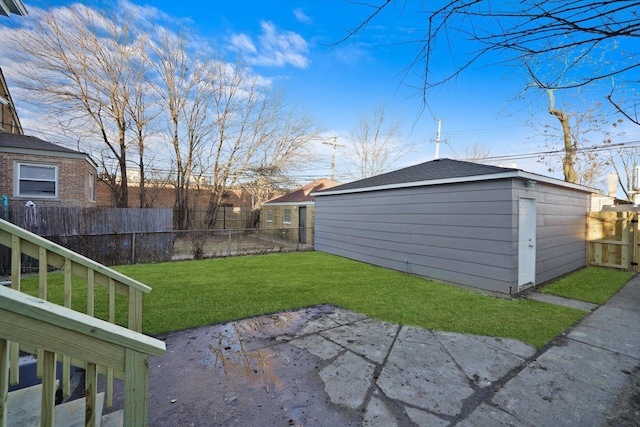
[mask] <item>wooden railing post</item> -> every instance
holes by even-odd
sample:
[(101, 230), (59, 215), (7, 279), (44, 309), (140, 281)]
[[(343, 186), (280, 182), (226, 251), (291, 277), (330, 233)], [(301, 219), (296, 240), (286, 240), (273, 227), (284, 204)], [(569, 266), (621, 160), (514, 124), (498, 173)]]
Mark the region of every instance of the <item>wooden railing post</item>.
[(41, 427), (54, 427), (55, 402), (56, 380), (56, 353), (44, 350), (43, 355), (44, 360), (43, 364), (42, 383), (41, 425)]
[[(11, 242), (12, 255), (11, 272), (11, 288), (20, 292), (21, 284), (21, 241), (18, 236), (12, 235)], [(11, 342), (9, 345), (10, 349), (10, 382), (13, 386), (19, 382), (19, 347), (18, 343)]]
[(7, 406), (9, 374), (9, 342), (4, 339), (0, 339), (0, 427), (7, 427), (7, 420), (8, 410)]
[(148, 426), (148, 406), (149, 384), (148, 356), (130, 349), (125, 349), (125, 397), (123, 419), (123, 427), (129, 427)]
[(96, 418), (100, 415), (96, 413), (97, 407), (97, 391), (98, 373), (96, 364), (92, 363), (87, 363), (85, 374), (85, 390), (86, 404), (85, 411), (85, 427), (93, 427), (98, 424)]
[(129, 288), (129, 292), (128, 301), (129, 305), (128, 308), (128, 323), (127, 325), (128, 329), (138, 332), (142, 332), (142, 308), (143, 296), (142, 292), (137, 289)]

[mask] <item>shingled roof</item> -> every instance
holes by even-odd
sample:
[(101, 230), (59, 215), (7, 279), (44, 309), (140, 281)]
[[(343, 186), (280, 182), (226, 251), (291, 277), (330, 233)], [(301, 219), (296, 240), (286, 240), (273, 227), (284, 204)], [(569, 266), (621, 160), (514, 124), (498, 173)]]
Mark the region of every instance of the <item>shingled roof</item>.
[(0, 132), (0, 151), (28, 150), (58, 153), (75, 154), (84, 156), (85, 154), (68, 148), (45, 141), (36, 137), (5, 132)]
[(310, 194), (314, 192), (332, 188), (339, 185), (339, 183), (329, 179), (322, 178), (305, 185), (294, 191), (283, 196), (272, 199), (262, 204), (283, 204), (310, 203), (315, 201), (315, 197)]
[(377, 190), (423, 185), (429, 185), (503, 178), (519, 178), (543, 181), (557, 185), (575, 188), (584, 191), (592, 191), (587, 187), (569, 183), (556, 179), (523, 171), (516, 168), (509, 168), (444, 158), (430, 161), (382, 174), (348, 183), (315, 193), (314, 195), (324, 195)]

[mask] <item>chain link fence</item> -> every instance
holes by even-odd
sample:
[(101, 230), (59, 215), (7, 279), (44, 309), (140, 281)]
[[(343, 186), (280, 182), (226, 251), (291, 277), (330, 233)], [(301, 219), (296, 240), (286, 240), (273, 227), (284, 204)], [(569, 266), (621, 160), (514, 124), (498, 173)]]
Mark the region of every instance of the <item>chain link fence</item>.
[[(313, 245), (298, 243), (300, 229), (296, 228), (266, 229), (227, 229), (153, 232), (137, 233), (120, 233), (66, 236), (42, 236), (50, 240), (107, 266), (143, 263), (149, 263), (246, 255), (313, 250)], [(11, 271), (11, 249), (0, 245), (0, 276), (9, 276)], [(22, 273), (36, 273), (38, 269), (38, 260), (22, 255)]]

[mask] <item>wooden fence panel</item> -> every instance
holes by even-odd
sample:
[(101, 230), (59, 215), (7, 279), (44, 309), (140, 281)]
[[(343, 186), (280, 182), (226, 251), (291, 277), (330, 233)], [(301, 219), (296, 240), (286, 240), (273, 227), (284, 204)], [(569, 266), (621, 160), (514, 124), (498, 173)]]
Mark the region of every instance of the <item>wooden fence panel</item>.
[(588, 217), (588, 230), (587, 234), (588, 242), (588, 263), (592, 265), (638, 271), (638, 243), (640, 236), (636, 212), (612, 212), (591, 212)]
[(10, 208), (9, 221), (41, 236), (68, 236), (101, 234), (154, 232), (171, 230), (173, 222), (173, 209), (111, 208), (44, 207), (36, 207), (14, 206)]
[[(173, 209), (109, 208), (45, 207), (25, 207), (15, 206), (10, 209), (10, 221), (19, 226), (107, 266), (127, 264), (168, 261), (172, 259), (174, 234), (172, 233)], [(10, 271), (11, 261), (10, 249), (0, 246), (0, 275), (7, 275)], [(38, 261), (23, 254), (22, 259), (22, 272), (37, 272)]]

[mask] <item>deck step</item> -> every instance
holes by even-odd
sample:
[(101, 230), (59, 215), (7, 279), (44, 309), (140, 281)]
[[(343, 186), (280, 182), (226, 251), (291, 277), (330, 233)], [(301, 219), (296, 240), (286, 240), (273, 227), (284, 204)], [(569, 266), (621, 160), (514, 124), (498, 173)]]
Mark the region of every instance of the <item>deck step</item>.
[[(7, 420), (7, 426), (39, 427), (40, 423), (40, 413), (42, 385), (38, 384), (30, 387), (10, 392), (7, 397), (7, 405), (8, 409)], [(66, 427), (81, 427), (85, 425), (85, 397), (75, 400), (66, 402), (60, 405), (56, 405), (54, 418), (55, 422), (55, 426)], [(101, 415), (104, 402), (104, 393), (97, 394), (97, 412)], [(98, 417), (97, 427), (100, 427), (101, 417)]]
[(117, 411), (103, 415), (101, 422), (102, 422), (102, 427), (123, 427), (123, 409)]

